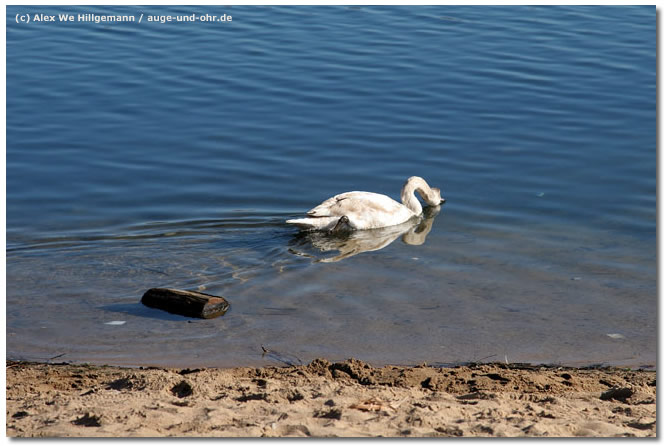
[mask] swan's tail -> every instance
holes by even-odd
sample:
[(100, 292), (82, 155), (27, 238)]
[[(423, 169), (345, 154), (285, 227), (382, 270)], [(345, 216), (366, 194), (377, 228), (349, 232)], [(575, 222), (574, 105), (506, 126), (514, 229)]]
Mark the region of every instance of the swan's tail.
[(286, 223), (295, 225), (302, 229), (307, 230), (326, 230), (332, 228), (336, 224), (340, 217), (317, 217), (315, 218), (303, 218), (287, 220)]

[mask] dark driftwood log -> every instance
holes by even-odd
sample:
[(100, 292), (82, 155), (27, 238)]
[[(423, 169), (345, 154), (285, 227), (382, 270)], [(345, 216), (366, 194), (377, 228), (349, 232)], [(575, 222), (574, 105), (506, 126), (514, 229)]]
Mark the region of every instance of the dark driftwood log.
[(168, 312), (187, 316), (208, 319), (214, 318), (225, 314), (230, 305), (228, 301), (221, 297), (192, 291), (164, 288), (152, 288), (147, 291), (141, 299), (141, 303), (147, 306), (164, 310)]

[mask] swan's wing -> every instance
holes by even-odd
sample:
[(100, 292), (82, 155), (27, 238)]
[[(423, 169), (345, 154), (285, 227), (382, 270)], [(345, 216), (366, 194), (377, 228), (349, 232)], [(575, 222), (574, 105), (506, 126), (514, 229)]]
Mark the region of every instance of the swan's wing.
[(390, 226), (404, 222), (413, 216), (410, 210), (406, 207), (387, 196), (375, 193), (354, 191), (340, 194), (325, 201), (308, 212), (309, 217), (316, 218), (332, 217), (336, 219), (346, 215), (350, 220), (351, 226), (358, 229), (367, 229)]
[(389, 197), (385, 195), (368, 192), (354, 191), (337, 195), (326, 200), (306, 213), (312, 217), (348, 216), (371, 212), (378, 213), (394, 214), (402, 208), (402, 205)]
[(349, 209), (359, 198), (367, 194), (380, 195), (366, 192), (353, 191), (339, 194), (326, 200), (306, 213), (308, 216), (315, 217), (341, 216), (345, 215), (345, 211)]
[[(324, 217), (335, 216), (338, 215), (334, 213), (337, 208), (336, 205), (341, 201), (347, 199), (350, 193), (343, 193), (330, 198), (326, 200), (319, 205), (307, 212), (307, 215), (314, 217)], [(343, 216), (341, 214), (337, 216)]]

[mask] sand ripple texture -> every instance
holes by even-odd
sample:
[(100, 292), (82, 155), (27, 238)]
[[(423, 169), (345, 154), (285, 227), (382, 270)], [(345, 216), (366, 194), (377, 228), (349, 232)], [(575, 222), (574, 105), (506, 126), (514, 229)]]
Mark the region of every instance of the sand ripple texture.
[(7, 370), (7, 435), (13, 437), (116, 437), (120, 436), (231, 437), (290, 436), (322, 437), (413, 436), (528, 437), (637, 437), (656, 436), (656, 375), (654, 371), (610, 369), (577, 369), (497, 364), (478, 365), (449, 368), (388, 366), (376, 368), (354, 359), (336, 363), (318, 359), (307, 365), (289, 367), (215, 369), (134, 369), (80, 365), (55, 365), (28, 363), (9, 363)]

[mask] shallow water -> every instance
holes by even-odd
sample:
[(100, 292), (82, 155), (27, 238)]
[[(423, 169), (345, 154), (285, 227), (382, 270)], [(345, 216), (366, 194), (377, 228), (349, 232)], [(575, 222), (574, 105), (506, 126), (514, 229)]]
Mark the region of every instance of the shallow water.
[[(655, 364), (657, 323), (656, 251), (655, 7), (646, 7), (73, 7), (9, 7), (7, 29), (7, 355), (12, 358), (65, 360), (138, 365), (229, 366), (306, 361), (322, 355), (337, 360), (352, 356), (375, 363), (452, 363), (481, 360), (640, 366)], [(332, 195), (349, 190), (370, 190), (397, 198), (404, 180), (418, 174), (442, 189), (447, 201), (422, 231), (423, 244), (406, 243), (400, 234), (378, 234), (379, 245), (396, 236), (388, 246), (336, 260), (335, 240), (304, 236), (283, 222)], [(229, 298), (233, 308), (216, 320), (193, 320), (140, 306), (142, 292), (157, 285), (200, 290)], [(232, 14), (232, 23), (15, 23), (16, 13)], [(262, 355), (262, 346), (283, 355)]]

